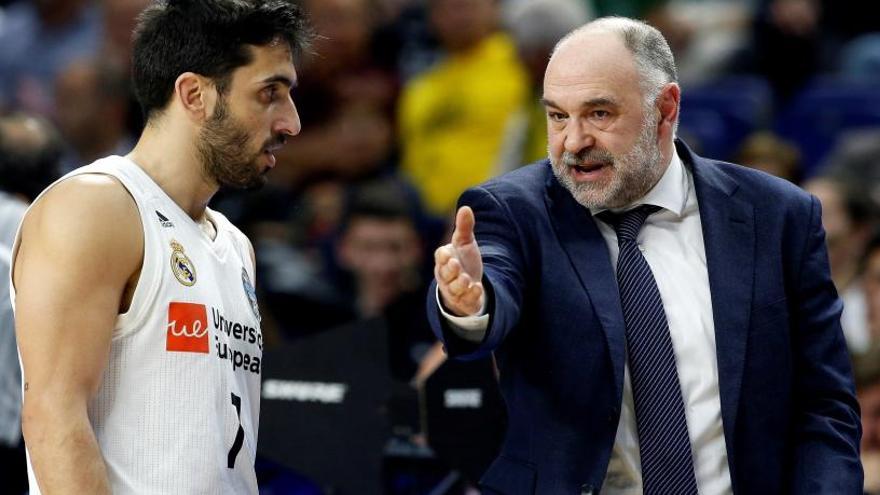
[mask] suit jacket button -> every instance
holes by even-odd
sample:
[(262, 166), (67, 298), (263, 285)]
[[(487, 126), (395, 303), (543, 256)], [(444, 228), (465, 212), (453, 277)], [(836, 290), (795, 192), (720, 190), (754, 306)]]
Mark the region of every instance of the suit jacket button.
[(586, 484), (585, 484), (581, 486), (580, 495), (593, 495), (593, 490), (594, 490), (593, 486)]

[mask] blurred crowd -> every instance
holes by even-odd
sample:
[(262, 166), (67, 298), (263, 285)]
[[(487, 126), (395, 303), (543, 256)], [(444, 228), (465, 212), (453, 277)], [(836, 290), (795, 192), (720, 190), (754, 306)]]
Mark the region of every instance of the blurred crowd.
[[(853, 358), (864, 424), (863, 452), (869, 489), (880, 494), (880, 149), (880, 3), (821, 0), (300, 0), (320, 37), (297, 64), (299, 83), (293, 94), (304, 128), (283, 150), (265, 188), (254, 193), (221, 192), (213, 204), (249, 235), (256, 249), (265, 341), (272, 348), (359, 320), (382, 318), (389, 329), (389, 365), (393, 379), (417, 388), (444, 359), (423, 314), (426, 287), (432, 276), (433, 249), (445, 240), (456, 199), (465, 188), (546, 156), (545, 115), (539, 103), (545, 66), (553, 46), (563, 34), (593, 18), (609, 14), (644, 18), (662, 31), (675, 52), (682, 86), (682, 117), (679, 135), (699, 153), (761, 169), (799, 184), (821, 200), (833, 279), (845, 303), (843, 327)], [(106, 155), (128, 153), (140, 131), (143, 119), (130, 91), (130, 35), (137, 14), (151, 0), (0, 0), (0, 267), (6, 259), (18, 220), (38, 192), (59, 175)], [(15, 417), (18, 385), (10, 316), (0, 311), (0, 353), (0, 374), (0, 420)], [(0, 426), (0, 444), (17, 453), (21, 438), (10, 420)]]

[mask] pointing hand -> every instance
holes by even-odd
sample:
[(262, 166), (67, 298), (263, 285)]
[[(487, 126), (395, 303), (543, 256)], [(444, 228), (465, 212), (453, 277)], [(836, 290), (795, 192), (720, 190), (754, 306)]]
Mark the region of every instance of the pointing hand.
[(474, 234), (475, 217), (470, 207), (464, 206), (459, 209), (456, 216), (452, 242), (435, 250), (435, 277), (437, 281), (442, 301), (446, 309), (456, 316), (475, 316), (481, 309), (484, 299), (484, 289), (482, 285), (483, 266), (480, 252)]

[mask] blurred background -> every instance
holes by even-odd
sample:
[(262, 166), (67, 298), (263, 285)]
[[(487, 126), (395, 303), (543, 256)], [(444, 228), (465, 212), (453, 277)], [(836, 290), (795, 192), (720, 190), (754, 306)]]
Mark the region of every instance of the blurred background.
[[(497, 451), (504, 430), (505, 412), (492, 362), (448, 363), (428, 328), (424, 308), (434, 249), (446, 240), (456, 198), (467, 187), (546, 156), (545, 117), (539, 103), (543, 73), (551, 49), (562, 35), (596, 16), (621, 15), (643, 18), (664, 32), (677, 58), (682, 88), (680, 136), (700, 154), (760, 169), (802, 186), (821, 199), (833, 278), (845, 302), (843, 325), (855, 367), (864, 423), (863, 453), (869, 492), (880, 493), (880, 16), (880, 3), (812, 0), (300, 0), (320, 37), (297, 67), (301, 83), (294, 93), (304, 131), (286, 146), (266, 188), (255, 193), (220, 192), (213, 204), (250, 236), (257, 253), (260, 300), (266, 348), (258, 470), (264, 494), (476, 494), (475, 483)], [(128, 153), (143, 123), (129, 86), (130, 38), (136, 15), (150, 0), (0, 0), (0, 266), (26, 205), (47, 184), (65, 172), (106, 155)], [(11, 315), (0, 311), (0, 493), (20, 494), (26, 490), (17, 408), (20, 395)]]

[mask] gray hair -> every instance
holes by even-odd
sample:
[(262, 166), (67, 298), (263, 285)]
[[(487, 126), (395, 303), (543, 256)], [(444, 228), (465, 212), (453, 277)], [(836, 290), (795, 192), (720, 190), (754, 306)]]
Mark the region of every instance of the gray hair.
[(666, 40), (659, 30), (642, 21), (624, 17), (611, 16), (597, 19), (584, 25), (570, 33), (557, 43), (554, 53), (564, 43), (571, 38), (583, 33), (594, 31), (608, 31), (618, 34), (627, 48), (633, 55), (636, 67), (640, 76), (639, 83), (643, 93), (645, 104), (653, 104), (663, 86), (669, 83), (678, 83), (677, 70), (672, 52)]

